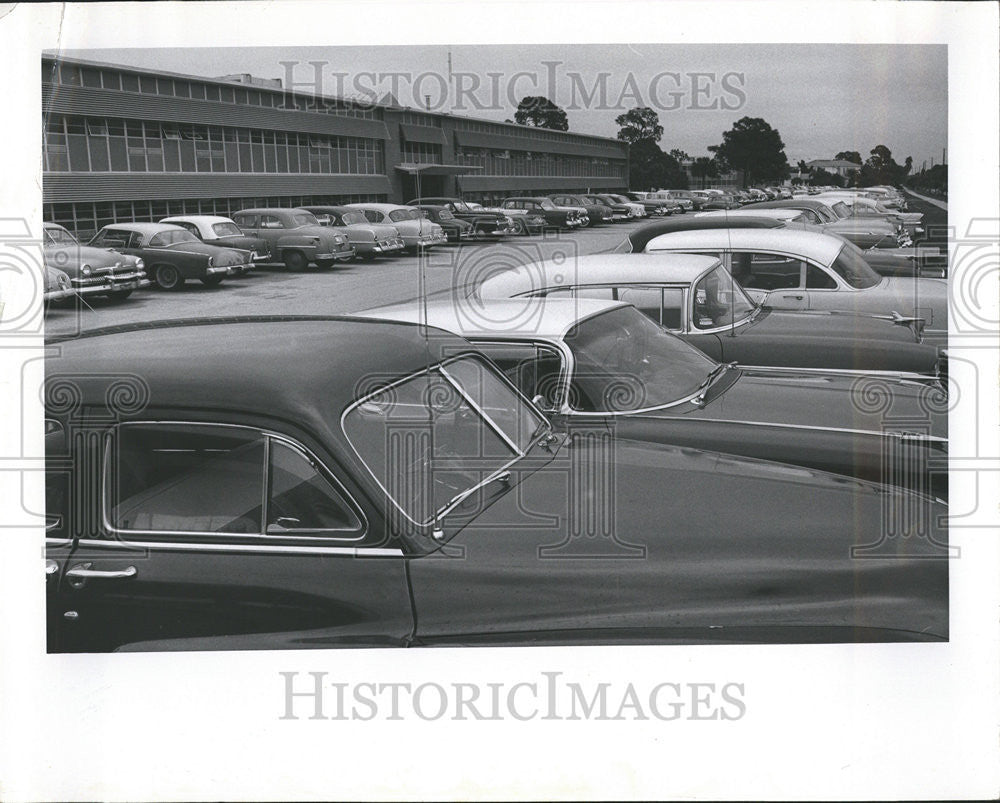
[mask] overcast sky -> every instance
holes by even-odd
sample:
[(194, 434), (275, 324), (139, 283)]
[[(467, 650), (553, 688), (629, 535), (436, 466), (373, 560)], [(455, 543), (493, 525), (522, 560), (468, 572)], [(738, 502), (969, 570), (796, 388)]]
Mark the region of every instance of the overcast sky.
[[(548, 96), (567, 109), (570, 130), (615, 137), (618, 129), (613, 118), (636, 104), (656, 108), (665, 132), (660, 144), (666, 150), (678, 148), (693, 156), (703, 155), (740, 116), (761, 117), (780, 132), (790, 162), (833, 157), (839, 150), (858, 150), (864, 158), (875, 145), (886, 144), (899, 164), (912, 155), (916, 170), (924, 160), (938, 162), (947, 143), (947, 49), (940, 45), (616, 45), (434, 46), (77, 50), (65, 55), (206, 76), (240, 73), (287, 78), (312, 86), (318, 71), (309, 62), (322, 62), (319, 73), (324, 93), (366, 96), (394, 91), (402, 105), (423, 106), (429, 94), (433, 109), (498, 120), (511, 119), (518, 100), (529, 93)], [(448, 50), (454, 76), (449, 85)]]

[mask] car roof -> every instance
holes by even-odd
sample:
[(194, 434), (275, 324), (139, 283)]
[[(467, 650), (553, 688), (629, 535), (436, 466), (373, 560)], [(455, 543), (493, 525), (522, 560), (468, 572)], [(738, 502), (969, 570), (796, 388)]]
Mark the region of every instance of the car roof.
[(821, 264), (829, 265), (846, 244), (842, 238), (824, 233), (782, 227), (773, 229), (731, 228), (689, 230), (662, 234), (650, 240), (644, 250), (655, 253), (659, 249), (674, 250), (712, 248), (736, 249), (755, 248), (780, 251), (801, 257), (812, 259)]
[(232, 223), (233, 221), (229, 218), (221, 216), (205, 215), (182, 215), (178, 216), (172, 216), (162, 219), (160, 223), (169, 223), (173, 221), (180, 221), (210, 224), (221, 223)]
[(295, 211), (306, 211), (299, 207), (284, 208), (280, 207), (264, 207), (260, 208), (252, 208), (242, 209), (235, 212), (232, 214), (260, 214), (291, 213)]
[(694, 213), (696, 218), (703, 218), (760, 217), (771, 218), (777, 220), (791, 220), (799, 216), (800, 212), (794, 209), (785, 209), (761, 208), (756, 210), (747, 209), (725, 210), (714, 210)]
[[(148, 407), (223, 411), (221, 422), (232, 420), (232, 414), (265, 415), (291, 421), (322, 420), (328, 425), (338, 421), (344, 408), (377, 386), (414, 373), (452, 353), (470, 350), (468, 344), (452, 335), (407, 324), (340, 316), (256, 316), (159, 321), (93, 330), (80, 336), (51, 339), (49, 343), (59, 343), (59, 355), (46, 361), (50, 376), (70, 374), (80, 377), (82, 403), (103, 403), (107, 384), (126, 375), (135, 375), (148, 395)], [(151, 359), (150, 344), (154, 343), (155, 358)], [(269, 373), (274, 382), (261, 378)]]
[(787, 208), (794, 209), (808, 209), (813, 210), (824, 209), (828, 209), (830, 206), (821, 200), (811, 197), (794, 197), (791, 199), (781, 199), (757, 202), (752, 203), (743, 208), (748, 211), (756, 209), (764, 210), (771, 209), (783, 209)]
[(164, 231), (177, 230), (188, 231), (182, 227), (172, 224), (144, 222), (121, 222), (104, 225), (101, 229), (117, 229), (136, 232), (144, 234), (155, 234)]
[(720, 216), (698, 217), (694, 215), (686, 215), (681, 218), (673, 218), (643, 225), (628, 234), (626, 242), (631, 244), (633, 254), (643, 251), (650, 240), (661, 234), (679, 231), (741, 227), (739, 228), (778, 228), (784, 226), (783, 222), (770, 217), (758, 216), (742, 216), (731, 221)]
[(410, 211), (413, 207), (407, 205), (378, 202), (360, 202), (345, 205), (346, 208), (365, 209), (369, 209), (386, 212), (402, 209)]
[(588, 299), (523, 298), (519, 299), (488, 299), (481, 301), (464, 300), (457, 302), (451, 299), (422, 303), (418, 301), (365, 310), (358, 315), (393, 321), (421, 323), (468, 338), (487, 337), (520, 337), (527, 335), (553, 340), (561, 339), (569, 330), (582, 321), (611, 309), (633, 306), (622, 302)]
[(662, 254), (614, 254), (581, 255), (572, 259), (549, 260), (530, 263), (493, 275), (482, 282), (480, 295), (485, 298), (508, 298), (535, 290), (612, 282), (635, 284), (668, 282), (688, 285), (720, 262), (714, 256), (670, 253)]

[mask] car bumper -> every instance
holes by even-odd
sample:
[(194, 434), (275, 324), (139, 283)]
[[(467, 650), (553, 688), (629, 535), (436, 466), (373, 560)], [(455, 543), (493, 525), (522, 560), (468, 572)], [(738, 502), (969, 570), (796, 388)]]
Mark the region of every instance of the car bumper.
[(71, 280), (72, 286), (69, 292), (81, 295), (92, 295), (138, 289), (149, 285), (145, 272), (138, 271), (111, 277), (106, 275), (100, 276), (81, 277)]
[(205, 275), (209, 276), (221, 274), (228, 274), (230, 270), (230, 266), (210, 266), (205, 269)]
[(376, 242), (367, 250), (372, 253), (381, 254), (390, 253), (403, 250), (406, 246), (401, 238), (392, 238), (394, 239)]

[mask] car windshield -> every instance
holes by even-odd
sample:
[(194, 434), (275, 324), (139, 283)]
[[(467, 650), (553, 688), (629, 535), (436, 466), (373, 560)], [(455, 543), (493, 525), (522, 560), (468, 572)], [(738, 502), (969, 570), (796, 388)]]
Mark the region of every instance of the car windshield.
[(720, 264), (717, 267), (698, 280), (694, 287), (692, 320), (695, 326), (702, 329), (737, 324), (747, 319), (757, 309), (741, 286), (724, 266)]
[(466, 203), (462, 201), (452, 201), (451, 203), (456, 212), (470, 212), (472, 211)]
[(836, 222), (839, 218), (837, 214), (830, 208), (824, 205), (815, 207), (815, 211), (817, 215), (823, 223), (827, 223)]
[(625, 412), (666, 405), (685, 399), (696, 393), (717, 364), (701, 352), (658, 326), (634, 307), (628, 306), (607, 311), (585, 320), (570, 330), (564, 339), (574, 355), (575, 365), (570, 386), (570, 403), (576, 410), (597, 412)]
[(843, 247), (830, 267), (852, 287), (859, 289), (863, 289), (875, 286), (881, 281), (881, 277), (873, 270), (866, 260), (862, 251), (856, 246), (846, 241)]
[(177, 244), (191, 242), (199, 242), (197, 238), (186, 229), (178, 229), (161, 232), (152, 237), (149, 241), (149, 247), (156, 247), (171, 246)]
[(539, 206), (544, 209), (555, 209), (555, 204), (551, 200), (547, 199), (543, 199), (539, 202)]
[(851, 216), (851, 211), (843, 201), (838, 201), (832, 205), (831, 209), (837, 214), (840, 219), (845, 219)]
[(454, 219), (454, 215), (450, 211), (446, 209), (442, 209), (438, 211), (438, 218), (441, 220), (450, 220)]
[(400, 209), (391, 211), (388, 216), (390, 221), (399, 222), (410, 220), (420, 220), (422, 216), (420, 211), (416, 209)]
[(69, 232), (62, 228), (54, 227), (44, 227), (43, 232), (45, 245), (70, 246), (78, 245), (77, 241)]
[(212, 229), (215, 234), (221, 237), (228, 236), (241, 236), (242, 232), (236, 224), (231, 222), (221, 222), (212, 224)]
[(548, 429), (547, 422), (488, 364), (473, 356), (461, 356), (364, 398), (349, 409), (342, 420), (343, 431), (365, 465), (398, 508), (411, 520), (426, 526), (453, 503), (526, 453), (537, 436)]
[(317, 218), (312, 213), (304, 212), (296, 212), (291, 215), (295, 228), (306, 226), (319, 226), (320, 224)]

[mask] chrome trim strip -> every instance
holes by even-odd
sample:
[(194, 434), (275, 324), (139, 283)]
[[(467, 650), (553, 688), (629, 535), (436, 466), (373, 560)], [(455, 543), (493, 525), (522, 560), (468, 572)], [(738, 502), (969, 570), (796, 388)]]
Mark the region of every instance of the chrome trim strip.
[[(733, 424), (803, 430), (811, 430), (846, 433), (864, 435), (874, 435), (885, 438), (892, 437), (902, 437), (934, 443), (941, 443), (947, 445), (948, 440), (939, 436), (903, 433), (899, 432), (879, 430), (866, 430), (858, 429), (769, 422), (704, 418), (679, 418), (673, 420), (694, 423), (706, 423)], [(591, 413), (581, 413), (585, 415), (603, 415)]]
[(403, 557), (403, 551), (396, 548), (344, 546), (255, 544), (219, 544), (167, 541), (117, 541), (101, 539), (79, 539), (78, 547), (116, 549), (152, 549), (164, 551), (180, 551), (270, 553), (342, 555), (352, 557)]

